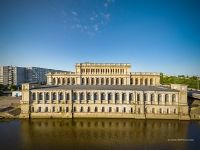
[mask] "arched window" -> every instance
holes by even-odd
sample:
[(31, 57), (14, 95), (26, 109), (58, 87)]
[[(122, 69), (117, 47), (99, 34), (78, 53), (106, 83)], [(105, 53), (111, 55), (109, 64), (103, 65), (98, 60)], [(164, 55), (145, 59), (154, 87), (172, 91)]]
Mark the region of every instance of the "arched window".
[(101, 93), (101, 100), (105, 100), (105, 93)]
[(150, 81), (150, 85), (153, 85), (153, 79), (151, 77)]
[(46, 93), (45, 97), (47, 101), (48, 99), (49, 101), (49, 93)]
[(140, 104), (140, 94), (138, 92), (137, 97), (137, 104)]
[(145, 85), (148, 85), (148, 79), (146, 77), (145, 81)]
[(36, 100), (36, 94), (34, 93), (32, 93), (32, 100)]
[(66, 93), (66, 100), (69, 100), (70, 98), (69, 93)]
[(94, 85), (94, 78), (91, 78), (91, 85)]
[(109, 85), (109, 78), (106, 78), (106, 85)]
[(55, 78), (53, 78), (52, 84), (55, 85), (56, 81), (55, 82)]
[(146, 102), (148, 98), (148, 97), (147, 93), (144, 93), (144, 102)]
[(133, 101), (133, 93), (130, 93), (129, 96), (129, 102), (131, 105), (131, 101)]
[(130, 81), (130, 84), (133, 85), (133, 79), (131, 77)]
[(119, 93), (115, 93), (115, 101), (118, 101), (119, 99)]
[(82, 91), (80, 94), (80, 100), (84, 100), (84, 93)]
[(120, 79), (116, 78), (116, 85), (119, 85), (119, 80)]
[(119, 107), (116, 107), (116, 112), (119, 112)]
[(98, 112), (98, 107), (95, 107), (95, 112)]
[(162, 108), (159, 109), (160, 114), (162, 114)]
[(124, 79), (122, 77), (121, 79), (121, 85), (125, 84), (124, 83)]
[(77, 100), (77, 93), (75, 91), (73, 94), (73, 100)]
[(63, 93), (59, 93), (59, 100), (63, 100)]
[(90, 112), (90, 107), (88, 107), (87, 112)]
[(133, 113), (133, 108), (131, 108), (131, 113)]
[(89, 85), (89, 78), (86, 78), (86, 85)]
[(60, 78), (58, 78), (57, 81), (58, 84), (60, 84)]
[(45, 107), (45, 112), (48, 112), (48, 107)]
[(111, 79), (111, 85), (115, 84), (114, 83), (114, 79), (112, 77)]
[(151, 94), (151, 104), (155, 103), (154, 102), (155, 97), (154, 94)]
[(143, 85), (143, 79), (141, 77), (140, 81), (140, 85)]
[(170, 112), (168, 107), (167, 110), (167, 114), (171, 113)]
[(64, 86), (65, 82), (65, 78), (62, 78), (62, 83)]
[(101, 78), (101, 85), (105, 84), (104, 83), (104, 78)]
[(85, 79), (83, 77), (82, 79), (82, 85), (86, 84), (85, 83)]
[(111, 100), (112, 98), (112, 93), (108, 93), (108, 100)]
[(83, 107), (81, 107), (80, 110), (80, 112), (84, 112)]
[(70, 78), (67, 79), (67, 84), (70, 85)]
[(122, 93), (122, 103), (125, 104), (126, 100), (126, 94), (124, 93)]
[(169, 103), (169, 95), (167, 93), (165, 96), (165, 104)]
[(56, 94), (55, 91), (52, 95), (52, 100), (56, 100)]
[(124, 107), (123, 110), (124, 114), (126, 111), (126, 107)]
[(96, 78), (96, 85), (100, 84), (99, 83), (99, 78)]
[(90, 93), (87, 93), (87, 100), (90, 100), (91, 98), (91, 97)]
[(98, 94), (96, 93), (94, 93), (94, 101), (97, 100), (98, 100)]
[(162, 95), (160, 94), (158, 94), (158, 104), (161, 104), (162, 100)]
[(176, 95), (174, 93), (172, 96), (172, 103), (175, 103), (176, 101)]
[(102, 112), (105, 112), (105, 108), (103, 106), (102, 108)]
[(75, 78), (72, 78), (72, 85), (76, 84), (75, 83)]
[(41, 93), (39, 93), (39, 100), (42, 100), (43, 98), (43, 94)]
[(135, 85), (138, 85), (138, 78), (136, 78), (135, 81)]

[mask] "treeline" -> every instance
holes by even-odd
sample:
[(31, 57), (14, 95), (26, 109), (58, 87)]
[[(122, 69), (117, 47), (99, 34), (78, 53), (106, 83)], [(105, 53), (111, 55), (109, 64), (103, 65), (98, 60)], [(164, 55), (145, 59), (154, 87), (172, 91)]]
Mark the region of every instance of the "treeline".
[(161, 84), (166, 84), (170, 85), (171, 84), (183, 84), (188, 85), (188, 89), (189, 88), (199, 89), (200, 87), (200, 79), (196, 76), (186, 76), (182, 75), (176, 76), (169, 76), (163, 75), (161, 72)]

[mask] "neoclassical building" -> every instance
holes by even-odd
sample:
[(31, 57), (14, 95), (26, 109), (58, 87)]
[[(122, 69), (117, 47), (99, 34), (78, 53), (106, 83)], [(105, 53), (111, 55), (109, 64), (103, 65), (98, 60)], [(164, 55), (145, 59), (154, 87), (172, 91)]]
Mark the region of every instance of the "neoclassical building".
[(160, 73), (154, 73), (130, 72), (131, 64), (112, 64), (80, 63), (76, 65), (76, 72), (56, 73), (51, 73), (47, 74), (48, 85), (44, 86), (32, 83), (27, 83), (22, 85), (21, 118), (126, 118), (147, 119), (145, 118), (154, 119), (174, 119), (189, 120), (187, 98), (187, 86), (183, 85), (179, 85), (164, 86), (160, 85)]

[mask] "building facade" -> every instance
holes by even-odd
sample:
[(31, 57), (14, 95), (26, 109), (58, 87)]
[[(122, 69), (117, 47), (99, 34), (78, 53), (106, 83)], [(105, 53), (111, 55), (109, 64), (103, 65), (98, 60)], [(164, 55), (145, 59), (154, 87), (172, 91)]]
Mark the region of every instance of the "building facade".
[(47, 83), (47, 78), (46, 74), (50, 72), (66, 72), (64, 71), (51, 69), (36, 67), (26, 67), (8, 66), (1, 66), (0, 69), (0, 84), (7, 85), (21, 85), (22, 83), (33, 82), (43, 83)]
[(129, 118), (144, 119), (148, 118), (157, 119), (174, 119), (189, 120), (187, 98), (187, 86), (183, 85), (178, 85), (164, 86), (160, 85), (160, 77), (158, 73), (130, 73), (130, 64), (91, 64), (85, 63), (85, 64), (76, 64), (76, 72), (62, 73), (49, 73), (47, 77), (49, 85), (43, 86), (36, 84), (23, 84), (22, 88), (21, 113), (20, 117), (23, 118)]
[(19, 85), (25, 82), (26, 81), (25, 77), (25, 73), (26, 71), (24, 67), (10, 66), (1, 66), (0, 69), (0, 84), (7, 85)]

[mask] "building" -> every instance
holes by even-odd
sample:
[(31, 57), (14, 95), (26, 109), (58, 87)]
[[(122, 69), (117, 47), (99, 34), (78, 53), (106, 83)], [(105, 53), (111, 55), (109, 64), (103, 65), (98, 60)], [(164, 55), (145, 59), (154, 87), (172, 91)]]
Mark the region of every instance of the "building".
[(10, 66), (1, 66), (0, 69), (0, 84), (7, 85), (19, 85), (25, 82), (26, 81), (25, 76), (25, 69), (24, 67)]
[(20, 91), (12, 91), (12, 97), (18, 97), (22, 96), (22, 92)]
[(33, 82), (44, 83), (42, 84), (47, 83), (47, 78), (46, 74), (50, 72), (63, 72), (65, 71), (51, 69), (36, 67), (27, 67), (26, 70), (26, 80), (27, 78), (26, 82)]
[(47, 82), (47, 78), (46, 74), (50, 72), (63, 72), (65, 71), (51, 69), (36, 67), (26, 67), (8, 66), (1, 66), (0, 69), (0, 84), (7, 85), (21, 85), (22, 83), (33, 82), (43, 83), (43, 84)]
[(160, 78), (159, 73), (144, 73), (130, 72), (131, 64), (106, 64), (84, 63), (76, 64), (76, 72), (60, 73), (49, 73), (47, 76), (48, 81), (46, 86), (41, 86), (37, 84), (23, 84), (22, 89), (22, 93), (21, 108), (22, 112), (20, 116), (22, 118), (129, 118), (144, 119), (148, 118), (155, 119), (174, 119), (189, 120), (187, 98), (187, 86), (183, 85), (178, 85), (164, 86), (160, 85)]

